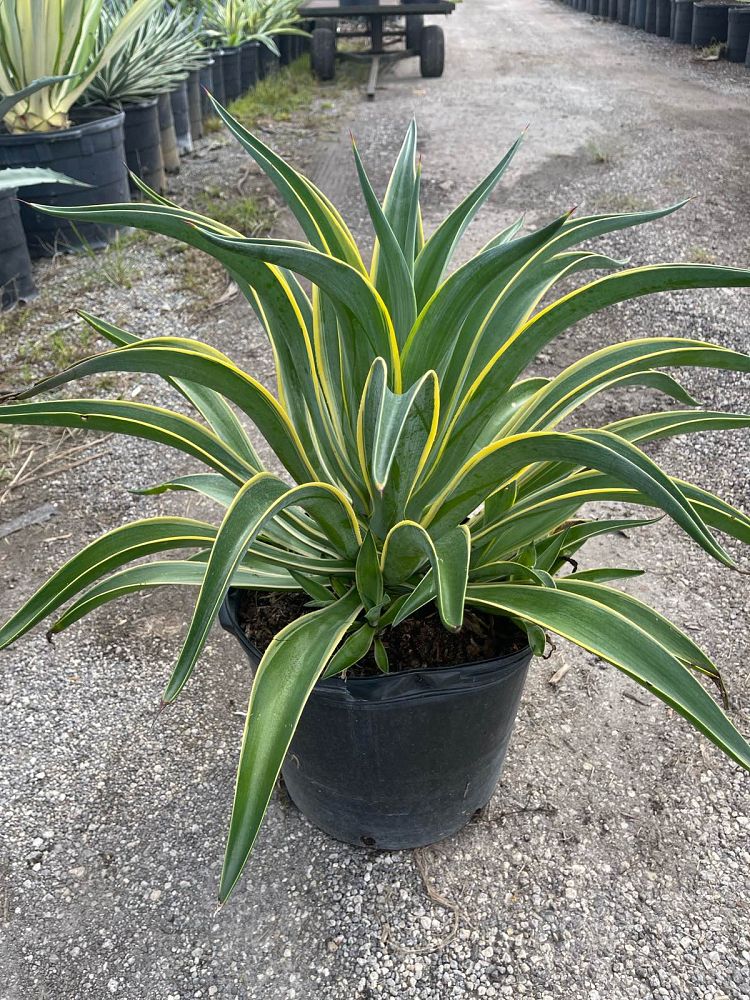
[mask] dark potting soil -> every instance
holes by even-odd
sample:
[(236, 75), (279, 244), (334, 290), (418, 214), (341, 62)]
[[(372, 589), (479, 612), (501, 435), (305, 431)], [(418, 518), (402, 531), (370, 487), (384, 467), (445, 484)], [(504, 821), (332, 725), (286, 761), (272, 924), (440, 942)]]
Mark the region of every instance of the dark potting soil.
[[(453, 634), (443, 627), (434, 605), (429, 605), (396, 627), (386, 629), (380, 637), (388, 655), (390, 672), (455, 665), (496, 658), (511, 654), (525, 647), (525, 635), (508, 619), (466, 610), (463, 629)], [(240, 624), (246, 636), (261, 652), (265, 651), (271, 640), (282, 628), (310, 610), (307, 606), (310, 599), (304, 593), (283, 591), (268, 593), (245, 591), (240, 596), (238, 612)], [(363, 660), (348, 671), (350, 675), (360, 677), (375, 676), (379, 673), (372, 650)]]

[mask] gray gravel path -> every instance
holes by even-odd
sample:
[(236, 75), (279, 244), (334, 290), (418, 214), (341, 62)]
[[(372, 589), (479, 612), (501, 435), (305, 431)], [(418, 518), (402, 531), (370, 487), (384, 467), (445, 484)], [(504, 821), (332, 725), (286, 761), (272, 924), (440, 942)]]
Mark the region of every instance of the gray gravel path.
[[(313, 828), (282, 798), (276, 796), (247, 874), (231, 903), (218, 916), (213, 909), (249, 677), (239, 652), (219, 630), (178, 707), (156, 718), (155, 706), (183, 630), (188, 597), (172, 594), (162, 600), (129, 598), (48, 645), (38, 632), (1, 655), (0, 996), (3, 1000), (180, 1000), (215, 997), (221, 1000), (531, 997), (541, 1000), (745, 1000), (750, 995), (749, 788), (747, 778), (663, 707), (587, 655), (560, 643), (553, 657), (533, 668), (502, 783), (485, 815), (451, 840), (421, 853), (374, 854), (337, 844)], [(466, 243), (475, 248), (524, 209), (534, 223), (576, 203), (582, 211), (654, 206), (697, 195), (677, 217), (606, 243), (607, 251), (645, 262), (668, 258), (748, 263), (750, 202), (747, 180), (749, 75), (741, 67), (693, 62), (688, 50), (571, 11), (551, 0), (468, 0), (447, 23), (448, 63), (443, 80), (422, 82), (405, 63), (372, 103), (352, 104), (349, 122), (380, 186), (413, 110), (421, 126), (428, 228), (488, 168), (526, 122), (532, 125), (523, 155)], [(0, 541), (0, 614), (8, 613), (44, 573), (87, 538), (131, 514), (180, 508), (179, 501), (136, 501), (124, 491), (175, 472), (173, 458), (112, 440), (104, 457), (18, 492), (0, 510), (0, 522), (52, 501), (58, 517)], [(651, 568), (652, 576), (632, 587), (701, 640), (726, 671), (735, 721), (750, 730), (747, 579), (711, 564), (676, 529), (664, 525), (596, 546), (595, 559)], [(658, 332), (696, 335), (737, 348), (749, 346), (750, 296), (732, 291), (672, 295), (630, 304), (581, 325), (541, 362), (552, 371), (605, 342)], [(149, 249), (137, 248), (145, 272), (132, 289), (93, 293), (98, 310), (143, 332), (188, 331), (211, 339), (267, 378), (268, 353), (241, 302), (196, 313)], [(748, 433), (671, 442), (653, 450), (659, 462), (749, 508)], [(342, 131), (330, 146), (280, 130), (281, 141), (317, 165), (317, 177), (358, 229), (365, 222)], [(748, 380), (698, 373), (684, 381), (708, 405), (748, 410)], [(589, 417), (601, 423), (655, 402), (639, 391), (598, 400)], [(242, 168), (229, 152), (218, 154), (211, 176), (234, 177)], [(150, 380), (142, 379), (142, 399), (165, 398)], [(547, 679), (565, 663), (571, 668), (557, 689)]]

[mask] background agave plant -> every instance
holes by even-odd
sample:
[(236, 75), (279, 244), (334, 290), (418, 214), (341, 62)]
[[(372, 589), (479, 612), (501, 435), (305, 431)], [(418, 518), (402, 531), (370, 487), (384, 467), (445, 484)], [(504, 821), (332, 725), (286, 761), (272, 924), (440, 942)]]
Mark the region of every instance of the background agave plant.
[[(376, 238), (369, 269), (340, 214), (315, 186), (219, 108), (232, 133), (268, 175), (303, 229), (304, 241), (245, 238), (239, 233), (151, 194), (153, 203), (64, 210), (67, 217), (130, 225), (175, 237), (208, 252), (224, 264), (254, 308), (269, 337), (278, 376), (275, 396), (216, 348), (184, 337), (141, 339), (98, 318), (85, 317), (114, 347), (14, 395), (0, 410), (0, 423), (61, 425), (125, 433), (174, 447), (208, 467), (144, 491), (195, 490), (226, 509), (220, 524), (179, 517), (148, 518), (123, 526), (93, 542), (58, 571), (0, 630), (3, 647), (70, 600), (74, 601), (51, 628), (56, 633), (95, 608), (125, 593), (174, 583), (200, 587), (195, 611), (163, 700), (172, 702), (190, 677), (228, 587), (305, 591), (313, 609), (281, 631), (266, 650), (252, 684), (220, 896), (230, 894), (250, 853), (297, 721), (317, 679), (345, 671), (375, 644), (381, 669), (389, 669), (378, 636), (433, 601), (446, 629), (460, 629), (466, 607), (517, 621), (539, 654), (548, 629), (612, 663), (685, 717), (736, 762), (750, 769), (750, 747), (700, 682), (701, 675), (720, 683), (717, 667), (695, 643), (655, 611), (607, 583), (633, 571), (606, 567), (569, 572), (569, 559), (590, 537), (650, 522), (644, 517), (593, 520), (578, 514), (584, 503), (613, 500), (652, 507), (672, 518), (707, 553), (730, 567), (733, 563), (711, 529), (750, 542), (750, 518), (701, 488), (665, 474), (641, 449), (657, 437), (750, 425), (750, 415), (701, 411), (664, 368), (696, 365), (749, 371), (750, 356), (690, 339), (655, 336), (614, 344), (582, 358), (550, 380), (525, 374), (536, 355), (579, 319), (627, 298), (670, 289), (750, 285), (750, 271), (692, 263), (617, 270), (622, 264), (579, 244), (599, 236), (663, 217), (675, 209), (574, 218), (569, 212), (526, 235), (517, 221), (446, 277), (461, 236), (515, 155), (520, 141), (426, 240), (420, 218), (416, 127), (408, 131), (381, 204), (355, 148), (355, 163)], [(92, 374), (117, 371), (157, 373), (194, 405), (198, 418), (128, 400), (77, 399), (19, 402)], [(587, 399), (612, 387), (636, 384), (651, 386), (682, 403), (681, 408), (640, 414), (597, 429), (557, 430)], [(280, 475), (265, 469), (236, 411), (254, 423), (284, 470)], [(558, 298), (548, 296), (557, 281), (588, 269), (612, 271)], [(159, 552), (194, 549), (189, 558), (130, 563)], [(309, 296), (297, 276), (312, 282)]]
[[(115, 27), (105, 45), (99, 43), (97, 28), (102, 16), (103, 0), (14, 0), (0, 4), (0, 95), (9, 95), (26, 90), (25, 97), (4, 112), (4, 121), (10, 132), (47, 131), (69, 127), (68, 113), (99, 69), (103, 68), (152, 12), (161, 5), (161, 0), (136, 0)], [(46, 85), (30, 90), (28, 86), (45, 77), (56, 77)]]
[[(163, 4), (154, 9), (139, 28), (96, 75), (91, 81), (84, 96), (89, 102), (126, 103), (141, 100), (173, 89), (186, 78), (190, 70), (198, 68), (210, 58), (210, 54), (202, 45), (201, 38), (203, 33), (198, 18), (177, 6), (171, 9)], [(110, 0), (108, 6), (104, 8), (99, 26), (99, 44), (104, 50), (122, 21), (134, 5), (134, 0)]]
[(300, 27), (298, 14), (299, 0), (206, 0), (203, 7), (205, 26), (209, 34), (216, 38), (221, 45), (234, 46), (250, 40), (260, 41), (278, 55), (278, 48), (273, 40), (273, 35), (288, 34), (307, 35)]

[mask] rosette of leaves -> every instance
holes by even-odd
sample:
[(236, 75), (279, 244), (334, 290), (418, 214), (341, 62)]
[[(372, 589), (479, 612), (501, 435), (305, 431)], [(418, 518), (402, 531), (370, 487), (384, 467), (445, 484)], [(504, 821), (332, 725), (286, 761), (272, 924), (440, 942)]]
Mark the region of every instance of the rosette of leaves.
[[(162, 0), (136, 0), (116, 23), (104, 42), (99, 35), (98, 26), (103, 14), (103, 0), (15, 0), (0, 4), (0, 95), (25, 94), (2, 115), (8, 130), (15, 133), (61, 129), (69, 126), (69, 111), (82, 95), (97, 72), (105, 68), (154, 10), (161, 6)], [(34, 84), (41, 78), (49, 78), (43, 87)]]
[[(682, 716), (743, 767), (750, 768), (750, 747), (700, 680), (719, 681), (718, 669), (704, 651), (658, 612), (609, 584), (633, 571), (607, 566), (570, 571), (570, 559), (592, 537), (651, 522), (652, 518), (581, 517), (581, 507), (606, 501), (643, 506), (672, 519), (705, 553), (727, 566), (735, 565), (715, 533), (750, 542), (749, 517), (697, 485), (669, 475), (647, 456), (644, 446), (660, 437), (750, 426), (750, 415), (701, 410), (666, 369), (696, 366), (750, 372), (750, 356), (691, 338), (652, 336), (609, 344), (546, 379), (527, 373), (534, 359), (577, 321), (624, 300), (667, 290), (750, 285), (750, 270), (682, 263), (629, 268), (588, 246), (595, 238), (667, 216), (668, 210), (577, 217), (568, 212), (527, 233), (518, 219), (461, 266), (449, 269), (462, 235), (511, 162), (521, 139), (427, 238), (422, 229), (416, 127), (410, 126), (382, 201), (377, 198), (355, 147), (354, 158), (376, 242), (369, 267), (339, 212), (319, 189), (219, 108), (229, 129), (266, 173), (303, 230), (301, 241), (252, 238), (152, 194), (152, 203), (65, 209), (65, 218), (130, 226), (174, 237), (220, 260), (252, 305), (268, 336), (276, 368), (275, 393), (214, 347), (186, 337), (139, 338), (100, 318), (85, 318), (115, 346), (9, 397), (0, 411), (0, 423), (75, 427), (128, 434), (175, 449), (207, 467), (148, 488), (143, 492), (193, 491), (213, 500), (223, 511), (217, 523), (182, 517), (147, 518), (122, 526), (94, 541), (62, 567), (0, 630), (3, 647), (72, 600), (50, 631), (58, 632), (106, 602), (129, 592), (175, 584), (198, 587), (196, 607), (163, 700), (172, 703), (191, 676), (228, 587), (304, 591), (311, 610), (279, 632), (264, 654), (252, 683), (220, 894), (226, 900), (249, 856), (297, 722), (317, 680), (346, 671), (375, 645), (381, 669), (388, 670), (379, 637), (427, 605), (434, 604), (446, 630), (460, 629), (466, 607), (519, 622), (537, 655), (544, 651), (546, 631), (559, 634), (619, 668)], [(148, 372), (160, 376), (193, 405), (196, 417), (134, 401), (75, 398), (23, 401), (104, 372)], [(626, 385), (647, 385), (679, 403), (678, 408), (640, 413), (599, 428), (575, 425), (576, 411), (595, 395)], [(267, 471), (246, 428), (252, 422), (284, 473)], [(605, 273), (556, 298), (556, 283), (591, 270)]]
[[(163, 4), (155, 9), (141, 26), (97, 74), (90, 83), (85, 95), (87, 102), (115, 104), (130, 103), (173, 90), (192, 70), (201, 67), (211, 56), (202, 43), (203, 33), (198, 19), (179, 5), (171, 8)], [(99, 27), (99, 44), (105, 46), (133, 5), (133, 0), (111, 0), (103, 11)]]
[(308, 35), (299, 26), (299, 0), (206, 0), (203, 22), (208, 34), (217, 40), (218, 44), (233, 47), (248, 41), (261, 41), (278, 56), (279, 50), (273, 39), (274, 35), (289, 34)]

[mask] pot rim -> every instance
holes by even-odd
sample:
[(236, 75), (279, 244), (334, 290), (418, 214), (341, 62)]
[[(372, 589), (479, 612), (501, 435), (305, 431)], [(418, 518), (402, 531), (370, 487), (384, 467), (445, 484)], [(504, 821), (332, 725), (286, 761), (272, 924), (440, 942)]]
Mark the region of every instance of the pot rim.
[[(346, 679), (336, 676), (318, 680), (313, 691), (315, 696), (339, 698), (344, 695), (365, 702), (379, 701), (387, 702), (442, 693), (448, 687), (457, 692), (493, 682), (494, 677), (502, 675), (508, 670), (527, 666), (532, 656), (531, 648), (527, 643), (521, 649), (499, 656), (454, 664), (423, 668), (412, 668), (378, 676)], [(243, 588), (230, 588), (221, 606), (219, 620), (223, 628), (235, 636), (248, 654), (257, 663), (263, 655), (242, 630), (236, 615), (236, 599)], [(447, 683), (449, 674), (454, 674), (457, 680), (463, 679), (465, 683)]]
[(24, 133), (11, 133), (4, 129), (0, 129), (0, 145), (27, 145), (39, 142), (51, 143), (58, 141), (78, 140), (81, 136), (113, 129), (124, 121), (124, 110), (103, 105), (87, 105), (72, 108), (70, 115), (85, 113), (86, 117), (90, 114), (95, 116), (88, 120), (72, 124), (69, 128), (52, 130), (46, 132), (36, 131)]
[(124, 101), (119, 105), (125, 114), (129, 109), (144, 109), (153, 107), (158, 104), (158, 95), (152, 95), (154, 96), (142, 98), (134, 101)]

